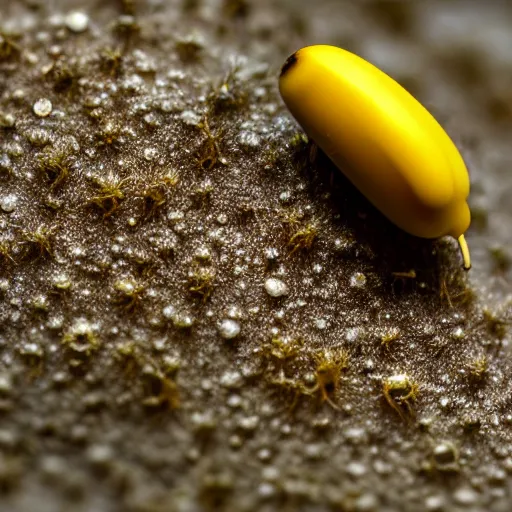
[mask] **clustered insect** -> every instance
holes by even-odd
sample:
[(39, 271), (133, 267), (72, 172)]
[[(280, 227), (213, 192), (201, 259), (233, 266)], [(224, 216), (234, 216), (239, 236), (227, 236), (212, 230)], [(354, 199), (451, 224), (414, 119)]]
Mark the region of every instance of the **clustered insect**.
[(382, 389), (384, 397), (387, 403), (399, 414), (402, 419), (406, 420), (406, 413), (412, 416), (413, 414), (413, 410), (410, 402), (416, 400), (419, 389), (419, 385), (406, 374), (398, 374), (387, 377), (383, 380)]
[[(269, 344), (265, 346), (262, 355), (267, 365), (267, 376), (269, 382), (292, 397), (291, 409), (295, 408), (301, 396), (319, 396), (322, 402), (327, 402), (333, 409), (340, 410), (334, 400), (340, 388), (343, 374), (349, 368), (349, 354), (342, 346), (330, 349), (312, 349), (306, 345), (299, 339), (274, 337)], [(311, 368), (313, 372), (306, 374), (301, 374), (305, 367)], [(277, 377), (274, 375), (277, 370)]]

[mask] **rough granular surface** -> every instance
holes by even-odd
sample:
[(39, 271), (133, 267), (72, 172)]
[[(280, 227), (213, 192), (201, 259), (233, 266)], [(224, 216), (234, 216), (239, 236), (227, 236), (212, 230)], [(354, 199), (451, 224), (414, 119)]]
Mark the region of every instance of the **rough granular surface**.
[[(0, 511), (16, 512), (93, 511), (97, 512), (308, 511), (510, 511), (512, 460), (512, 375), (510, 323), (512, 319), (512, 147), (512, 9), (504, 2), (438, 1), (434, 2), (218, 0), (140, 0), (70, 1), (17, 0), (0, 5)], [(313, 146), (283, 106), (276, 87), (280, 64), (298, 47), (318, 43), (332, 43), (358, 53), (391, 74), (431, 110), (458, 144), (470, 168), (472, 225), (467, 235), (474, 268), (465, 274), (455, 240), (419, 240), (400, 231), (383, 218)]]

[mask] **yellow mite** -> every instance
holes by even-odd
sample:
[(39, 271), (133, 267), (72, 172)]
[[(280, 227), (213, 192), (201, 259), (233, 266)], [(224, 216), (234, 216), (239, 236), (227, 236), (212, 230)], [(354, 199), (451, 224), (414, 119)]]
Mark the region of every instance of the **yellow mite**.
[(466, 270), (471, 267), (469, 251), (463, 234), (470, 225), (470, 212), (466, 200), (469, 193), (469, 178), (465, 164), (455, 145), (444, 130), (429, 112), (410, 94), (389, 76), (365, 60), (343, 49), (325, 45), (304, 47), (289, 57), (282, 68), (279, 84), (281, 95), (290, 111), (307, 133), (363, 194), (389, 219), (399, 227), (413, 235), (425, 238), (435, 238), (448, 235), (458, 239)]

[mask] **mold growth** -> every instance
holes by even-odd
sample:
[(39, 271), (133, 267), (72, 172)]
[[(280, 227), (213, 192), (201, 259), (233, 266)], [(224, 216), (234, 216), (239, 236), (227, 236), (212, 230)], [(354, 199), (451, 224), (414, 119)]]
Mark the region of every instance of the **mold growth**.
[[(507, 165), (496, 156), (471, 172), (487, 221), (470, 233), (475, 268), (467, 275), (461, 270), (457, 248), (450, 241), (426, 242), (400, 232), (371, 207), (302, 133), (278, 98), (278, 71), (299, 25), (305, 38), (314, 40), (309, 14), (320, 5), (306, 2), (285, 8), (274, 2), (73, 2), (62, 0), (58, 6), (36, 1), (8, 3), (0, 8), (0, 261), (0, 507), (31, 512), (45, 502), (51, 509), (194, 510), (374, 510), (449, 509), (456, 504), (498, 511), (510, 469), (510, 321), (508, 232), (500, 232), (494, 207), (506, 222), (510, 215), (493, 191)], [(379, 8), (336, 2), (336, 33), (355, 46), (362, 36), (375, 51), (374, 24)], [(413, 45), (444, 78), (428, 86), (432, 104), (440, 106), (453, 91), (420, 32), (404, 30), (418, 35)], [(488, 119), (469, 90), (459, 91), (469, 129), (484, 129)], [(401, 27), (412, 18), (430, 24), (441, 6), (425, 15), (419, 2), (384, 27)], [(403, 56), (412, 40), (392, 38), (394, 51)], [(431, 72), (404, 60), (403, 74)], [(358, 20), (356, 33), (339, 19)], [(508, 67), (501, 59), (495, 73)]]

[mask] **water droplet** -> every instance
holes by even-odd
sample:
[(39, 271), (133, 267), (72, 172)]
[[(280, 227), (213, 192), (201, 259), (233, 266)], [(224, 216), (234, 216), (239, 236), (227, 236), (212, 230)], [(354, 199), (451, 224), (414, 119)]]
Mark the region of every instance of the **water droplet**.
[(478, 494), (474, 490), (469, 487), (461, 487), (455, 491), (453, 496), (455, 501), (459, 504), (464, 505), (471, 505), (476, 502), (478, 498)]
[(36, 115), (40, 117), (46, 117), (50, 115), (52, 111), (53, 107), (53, 106), (50, 100), (46, 98), (40, 98), (34, 103), (33, 110)]
[(276, 298), (279, 297), (284, 296), (288, 294), (288, 288), (286, 284), (282, 281), (278, 279), (272, 278), (268, 278), (265, 283), (265, 289), (269, 295)]
[(171, 320), (173, 319), (176, 313), (176, 310), (174, 306), (170, 305), (164, 307), (162, 312), (164, 317)]
[(345, 338), (348, 342), (353, 342), (357, 340), (360, 334), (361, 330), (357, 327), (346, 329)]
[(206, 261), (210, 260), (211, 258), (211, 254), (208, 248), (206, 247), (200, 247), (196, 249), (195, 254), (195, 258), (199, 260)]
[(367, 469), (365, 465), (361, 463), (357, 462), (351, 462), (346, 466), (347, 473), (354, 477), (361, 477), (365, 475), (367, 471)]
[(255, 416), (250, 416), (241, 418), (238, 422), (238, 425), (240, 429), (247, 431), (254, 431), (257, 427), (259, 423), (259, 417), (254, 415)]
[(229, 407), (236, 408), (240, 407), (242, 404), (242, 400), (240, 396), (236, 394), (235, 394), (228, 396), (227, 404)]
[(273, 496), (277, 493), (277, 489), (276, 488), (273, 484), (266, 482), (262, 483), (258, 486), (258, 493), (261, 498), (269, 498)]
[(227, 339), (232, 339), (238, 336), (240, 332), (240, 325), (237, 321), (229, 319), (225, 319), (218, 325), (219, 332), (222, 338)]
[(89, 20), (88, 15), (83, 12), (79, 11), (73, 11), (68, 14), (65, 19), (65, 23), (68, 29), (75, 33), (79, 33), (83, 32), (88, 28)]
[(58, 289), (61, 290), (66, 290), (70, 288), (71, 286), (71, 282), (68, 276), (69, 275), (63, 274), (65, 273), (61, 273), (56, 275), (53, 277), (53, 286)]
[(8, 194), (10, 195), (3, 196), (0, 200), (0, 208), (6, 213), (10, 213), (14, 211), (18, 200), (17, 196), (16, 196), (12, 194)]
[(150, 148), (145, 148), (143, 154), (144, 152), (144, 157), (147, 161), (151, 161), (156, 159), (158, 156), (158, 151), (156, 148), (152, 147)]
[(451, 336), (453, 340), (463, 339), (465, 335), (464, 330), (460, 327), (456, 327), (452, 332)]
[(171, 222), (178, 222), (184, 219), (185, 217), (183, 212), (179, 211), (170, 211), (168, 214), (168, 220)]
[(291, 197), (291, 192), (289, 191), (283, 191), (279, 196), (279, 200), (284, 203), (286, 203), (290, 201)]
[(456, 465), (458, 455), (457, 450), (453, 443), (448, 441), (444, 441), (439, 443), (434, 447), (433, 452), (433, 456), (437, 466), (441, 469), (450, 466), (450, 469), (455, 463)]
[(267, 448), (263, 448), (259, 450), (257, 454), (258, 458), (262, 461), (265, 462), (270, 460), (272, 456), (272, 452)]
[(16, 120), (16, 119), (14, 115), (10, 113), (5, 113), (7, 114), (0, 114), (0, 126), (2, 127), (9, 128), (13, 128), (15, 124)]
[(327, 323), (325, 319), (323, 318), (319, 318), (315, 320), (315, 324), (316, 328), (322, 330), (326, 328), (327, 327)]
[(355, 509), (359, 512), (373, 512), (379, 509), (379, 504), (376, 496), (370, 493), (365, 493), (358, 497), (355, 503)]
[(443, 496), (439, 495), (435, 495), (425, 498), (425, 507), (427, 511), (434, 512), (439, 512), (445, 509), (446, 500)]

